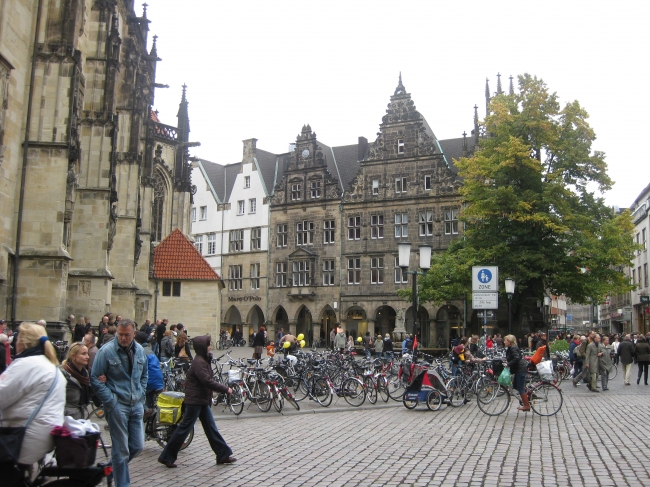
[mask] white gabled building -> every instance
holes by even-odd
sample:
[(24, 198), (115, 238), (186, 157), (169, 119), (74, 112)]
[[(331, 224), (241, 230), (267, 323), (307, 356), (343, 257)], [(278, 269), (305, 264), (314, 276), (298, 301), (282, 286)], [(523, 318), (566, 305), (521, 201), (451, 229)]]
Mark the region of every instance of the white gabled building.
[(221, 322), (231, 335), (239, 325), (245, 339), (268, 319), (267, 298), (269, 223), (268, 198), (278, 176), (283, 174), (283, 157), (256, 148), (256, 138), (243, 141), (243, 161), (225, 166), (200, 159), (194, 164), (192, 181), (197, 187), (191, 212), (192, 222), (192, 234), (197, 248), (224, 281), (225, 287), (222, 293), (222, 311)]

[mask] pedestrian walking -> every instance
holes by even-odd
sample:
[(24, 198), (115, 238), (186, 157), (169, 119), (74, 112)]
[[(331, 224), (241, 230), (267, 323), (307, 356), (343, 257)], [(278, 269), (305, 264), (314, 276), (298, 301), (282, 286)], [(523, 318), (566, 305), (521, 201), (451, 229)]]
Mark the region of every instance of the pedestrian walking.
[(586, 336), (580, 336), (580, 345), (574, 348), (574, 355), (576, 359), (581, 361), (582, 370), (574, 376), (573, 383), (574, 387), (577, 387), (581, 380), (586, 379), (588, 376), (589, 371), (586, 365), (586, 353), (588, 341)]
[(635, 345), (631, 342), (631, 337), (628, 333), (620, 344), (618, 348), (618, 355), (620, 362), (623, 366), (624, 378), (624, 385), (630, 385), (630, 376), (631, 372), (632, 364), (634, 360), (635, 350)]
[(609, 337), (605, 336), (602, 340), (602, 347), (604, 350), (604, 352), (600, 359), (599, 368), (601, 376), (601, 384), (603, 392), (608, 390), (608, 385), (609, 375), (613, 372), (612, 353), (612, 348), (609, 344)]
[(371, 347), (373, 343), (372, 338), (369, 331), (368, 331), (363, 338), (363, 342), (365, 355), (366, 359), (370, 359), (371, 355)]
[(70, 346), (66, 360), (62, 364), (62, 371), (67, 383), (66, 388), (66, 400), (64, 414), (75, 419), (85, 419), (82, 408), (90, 403), (92, 392), (90, 384), (90, 377), (88, 369), (89, 355), (87, 346), (82, 342), (75, 342)]
[(376, 358), (380, 358), (382, 356), (383, 352), (384, 342), (381, 336), (382, 335), (377, 335), (377, 336), (374, 343), (375, 355)]
[(635, 357), (638, 365), (638, 369), (637, 386), (640, 382), (641, 378), (643, 372), (644, 379), (644, 383), (647, 387), (648, 383), (648, 367), (650, 359), (650, 344), (647, 343), (646, 339), (643, 335), (639, 335), (635, 349)]
[(232, 389), (215, 381), (213, 378), (210, 364), (211, 360), (211, 354), (210, 335), (195, 337), (193, 341), (196, 356), (187, 373), (184, 404), (185, 408), (182, 419), (157, 461), (169, 468), (175, 468), (177, 456), (184, 441), (198, 419), (200, 420), (205, 434), (216, 457), (216, 465), (235, 463), (236, 458), (232, 456), (232, 451), (217, 429), (211, 409), (213, 391), (232, 394)]
[(390, 333), (386, 333), (384, 338), (384, 342), (383, 353), (385, 357), (390, 359), (393, 358), (394, 349), (393, 348), (393, 343), (390, 337)]
[[(109, 426), (112, 445), (112, 462), (116, 487), (130, 487), (128, 462), (141, 453), (144, 446), (143, 418), (145, 397), (148, 379), (148, 366), (143, 348), (133, 340), (136, 332), (134, 321), (125, 319), (118, 323), (117, 338), (101, 347), (96, 355), (91, 374), (91, 384), (95, 393), (103, 404), (105, 416)], [(105, 383), (100, 380), (103, 375), (106, 379)]]
[(612, 351), (614, 355), (613, 360), (613, 364), (617, 366), (619, 365), (619, 361), (618, 350), (620, 343), (619, 337), (620, 336), (616, 335), (613, 342), (611, 346), (612, 347)]
[(345, 349), (346, 345), (346, 339), (345, 334), (340, 326), (335, 327), (336, 334), (333, 343), (333, 347), (335, 351), (341, 352)]
[(266, 341), (265, 334), (265, 328), (261, 325), (258, 330), (253, 339), (253, 343), (252, 344), (254, 348), (253, 359), (261, 359), (262, 355), (265, 345)]

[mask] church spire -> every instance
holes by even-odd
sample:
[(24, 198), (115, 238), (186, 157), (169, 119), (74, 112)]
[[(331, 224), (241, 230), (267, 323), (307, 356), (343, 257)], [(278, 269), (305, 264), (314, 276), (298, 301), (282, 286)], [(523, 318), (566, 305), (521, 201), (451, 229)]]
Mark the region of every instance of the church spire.
[(501, 82), (501, 76), (499, 72), (497, 75), (497, 90), (496, 94), (499, 95), (503, 94)]
[(402, 83), (401, 71), (400, 70), (399, 76), (399, 80), (397, 88), (395, 89), (394, 96), (397, 95), (402, 94), (406, 94), (406, 90)]
[(179, 138), (180, 142), (187, 142), (189, 139), (190, 126), (189, 126), (188, 103), (186, 96), (187, 85), (183, 83), (182, 90), (182, 97), (177, 115), (178, 120)]
[(509, 95), (514, 95), (513, 78), (513, 76), (510, 76), (509, 78), (510, 82), (509, 87)]
[(158, 36), (156, 35), (154, 35), (152, 39), (153, 39), (153, 42), (152, 47), (150, 52), (150, 56), (153, 57), (157, 58), (157, 50), (156, 43)]

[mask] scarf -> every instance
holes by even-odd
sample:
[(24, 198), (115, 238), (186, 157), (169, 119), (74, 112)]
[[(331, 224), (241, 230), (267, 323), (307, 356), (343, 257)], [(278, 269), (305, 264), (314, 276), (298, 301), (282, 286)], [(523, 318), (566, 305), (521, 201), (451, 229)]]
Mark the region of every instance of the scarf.
[(82, 386), (89, 387), (90, 385), (90, 379), (86, 369), (85, 368), (80, 371), (73, 365), (71, 361), (67, 360), (65, 367), (65, 370), (77, 380)]
[(13, 360), (19, 360), (19, 359), (32, 356), (45, 355), (44, 348), (43, 344), (39, 342), (38, 344), (34, 346), (24, 350), (20, 353), (15, 356)]

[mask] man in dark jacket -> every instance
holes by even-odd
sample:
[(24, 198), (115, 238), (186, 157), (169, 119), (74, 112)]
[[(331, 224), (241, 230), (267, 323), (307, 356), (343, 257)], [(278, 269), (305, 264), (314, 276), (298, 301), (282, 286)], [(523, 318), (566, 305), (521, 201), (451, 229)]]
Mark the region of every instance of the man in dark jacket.
[(635, 346), (632, 342), (629, 334), (624, 337), (618, 348), (617, 355), (619, 359), (623, 366), (624, 376), (624, 385), (630, 385), (630, 376), (632, 364), (634, 359), (635, 351)]
[(174, 432), (160, 456), (157, 460), (169, 468), (176, 468), (175, 462), (183, 442), (194, 426), (198, 418), (201, 422), (206, 436), (212, 449), (215, 453), (217, 465), (233, 463), (237, 460), (232, 455), (232, 451), (217, 429), (210, 407), (212, 400), (212, 391), (232, 394), (232, 389), (215, 381), (212, 374), (210, 364), (211, 358), (210, 335), (195, 337), (193, 340), (195, 357), (187, 374), (185, 394), (185, 408), (182, 421)]
[(156, 323), (155, 334), (157, 347), (156, 347), (155, 351), (159, 359), (160, 358), (161, 344), (162, 339), (165, 332), (167, 330), (166, 325), (162, 320), (157, 320)]

